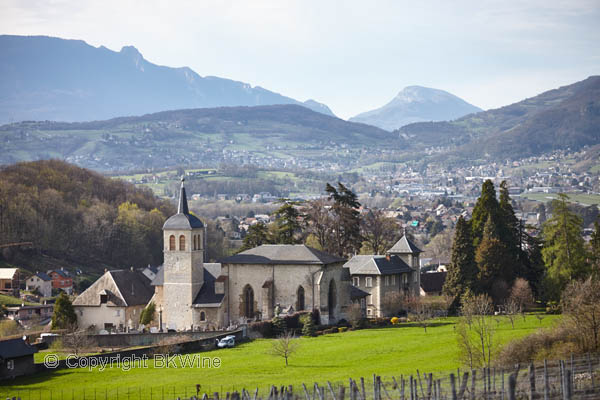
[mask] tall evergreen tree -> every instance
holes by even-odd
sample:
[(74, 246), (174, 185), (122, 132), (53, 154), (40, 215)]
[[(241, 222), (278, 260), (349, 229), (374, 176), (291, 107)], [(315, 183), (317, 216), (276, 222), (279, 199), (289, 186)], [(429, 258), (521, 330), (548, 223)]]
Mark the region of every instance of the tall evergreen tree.
[(476, 281), (477, 273), (477, 266), (475, 262), (475, 258), (470, 223), (461, 216), (458, 220), (456, 225), (451, 254), (451, 260), (443, 289), (444, 294), (454, 298), (452, 309), (458, 309), (460, 300), (467, 289), (473, 289)]
[(349, 256), (359, 252), (362, 242), (362, 237), (360, 233), (360, 214), (358, 210), (360, 206), (356, 194), (346, 187), (339, 181), (337, 190), (328, 183), (326, 186), (326, 191), (329, 195), (329, 199), (334, 201), (332, 209), (335, 216), (333, 223), (334, 252), (341, 257)]
[(278, 201), (282, 204), (279, 209), (275, 211), (276, 221), (275, 220), (276, 228), (276, 233), (273, 241), (278, 244), (296, 244), (301, 242), (301, 239), (296, 236), (301, 232), (301, 226), (299, 220), (300, 214), (296, 206), (299, 204), (288, 199), (281, 199)]
[(522, 259), (522, 264), (518, 265), (522, 268), (517, 272), (517, 276), (526, 279), (529, 283), (535, 297), (538, 298), (542, 295), (542, 286), (545, 269), (544, 263), (541, 251), (542, 247), (541, 239), (528, 234), (525, 232), (523, 236), (525, 252), (526, 256)]
[(516, 218), (514, 210), (512, 206), (512, 201), (509, 194), (507, 182), (505, 181), (501, 181), (499, 193), (499, 208), (500, 216), (499, 220), (500, 222), (501, 240), (511, 249), (521, 248), (521, 239), (520, 234), (521, 230), (520, 221)]
[(548, 296), (553, 299), (558, 299), (562, 291), (568, 283), (575, 279), (584, 279), (590, 271), (589, 266), (586, 261), (587, 256), (581, 232), (583, 220), (570, 210), (567, 202), (569, 198), (566, 194), (560, 193), (558, 199), (552, 202), (553, 210), (552, 217), (543, 226), (542, 234), (544, 241), (544, 246), (542, 250), (542, 256), (547, 269), (546, 287)]
[(500, 212), (498, 201), (496, 197), (496, 193), (493, 182), (490, 180), (486, 180), (482, 186), (482, 192), (475, 205), (473, 210), (471, 222), (474, 243), (475, 247), (482, 241), (484, 226), (490, 215), (494, 221), (497, 221)]
[(74, 310), (73, 306), (67, 294), (62, 291), (57, 298), (55, 304), (54, 308), (54, 312), (52, 316), (52, 329), (69, 329), (77, 324), (77, 317)]
[(249, 227), (246, 235), (243, 240), (243, 244), (239, 251), (240, 252), (246, 250), (265, 244), (271, 243), (268, 232), (268, 229), (266, 225), (262, 223), (257, 223)]
[(490, 213), (484, 227), (482, 240), (476, 250), (475, 259), (479, 268), (478, 281), (479, 291), (492, 295), (496, 303), (502, 301), (502, 296), (508, 293), (497, 293), (495, 287), (505, 286), (507, 289), (514, 277), (512, 265), (512, 260), (511, 253), (507, 246), (500, 239), (500, 229), (493, 219)]

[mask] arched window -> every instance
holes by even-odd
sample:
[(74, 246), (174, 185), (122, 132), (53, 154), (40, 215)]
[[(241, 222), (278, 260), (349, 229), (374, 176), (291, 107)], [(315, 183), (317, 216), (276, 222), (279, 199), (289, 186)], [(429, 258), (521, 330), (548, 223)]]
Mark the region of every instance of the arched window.
[(254, 293), (252, 288), (250, 285), (246, 285), (243, 292), (243, 316), (247, 318), (253, 318), (255, 314), (254, 307)]
[(180, 235), (179, 240), (179, 250), (181, 251), (185, 251), (185, 237), (184, 235)]
[(329, 285), (328, 296), (328, 304), (329, 318), (331, 322), (334, 318), (334, 312), (337, 302), (337, 297), (335, 281), (332, 278)]
[(204, 311), (201, 311), (200, 314), (200, 321), (202, 322), (206, 321), (206, 315)]
[(175, 236), (173, 235), (172, 234), (169, 238), (169, 250), (176, 250), (175, 244), (176, 242)]
[(296, 311), (300, 311), (305, 309), (305, 292), (303, 287), (299, 286), (297, 290), (297, 294)]

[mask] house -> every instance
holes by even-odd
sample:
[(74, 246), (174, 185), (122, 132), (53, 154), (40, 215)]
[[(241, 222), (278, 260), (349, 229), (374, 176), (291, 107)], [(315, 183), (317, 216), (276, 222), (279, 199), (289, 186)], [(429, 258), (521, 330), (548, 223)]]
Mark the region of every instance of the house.
[(353, 286), (367, 293), (366, 304), (366, 317), (379, 317), (384, 316), (384, 298), (389, 293), (398, 293), (405, 296), (417, 296), (419, 292), (419, 277), (420, 273), (419, 256), (421, 252), (404, 234), (397, 243), (383, 255), (356, 255), (344, 265), (351, 277)]
[(42, 297), (52, 297), (52, 278), (45, 273), (41, 272), (35, 272), (37, 273), (26, 280), (26, 291), (36, 291), (40, 293)]
[(15, 297), (19, 297), (19, 284), (20, 286), (19, 277), (19, 272), (17, 268), (0, 268), (0, 294), (3, 294)]
[(73, 288), (73, 281), (68, 272), (62, 268), (55, 270), (50, 270), (46, 273), (52, 278), (52, 288), (62, 290), (68, 294), (72, 294)]
[(52, 316), (54, 307), (52, 304), (41, 304), (39, 305), (30, 305), (12, 306), (6, 307), (7, 314), (7, 318), (17, 321), (27, 321), (33, 319), (38, 320), (40, 324), (47, 323)]
[(422, 273), (420, 279), (421, 279), (420, 294), (422, 296), (438, 296), (442, 294), (443, 285), (444, 285), (447, 273), (448, 272), (442, 271), (444, 272), (432, 272)]
[(263, 245), (226, 258), (215, 264), (204, 263), (205, 230), (202, 222), (189, 212), (184, 185), (182, 180), (177, 214), (170, 217), (163, 226), (164, 249), (164, 264), (152, 284), (155, 290), (152, 299), (156, 304), (162, 329), (182, 330), (220, 328), (273, 318), (277, 305), (281, 310), (296, 311), (319, 309), (322, 323), (333, 323), (347, 316), (351, 302), (350, 274), (342, 267), (345, 260), (303, 245)]
[(38, 352), (35, 347), (30, 345), (20, 338), (5, 340), (0, 341), (0, 380), (11, 379), (20, 376), (32, 374), (36, 372), (36, 367), (34, 363), (34, 353)]
[(142, 269), (138, 270), (132, 269), (107, 271), (94, 283), (73, 301), (73, 306), (77, 316), (79, 326), (85, 328), (93, 328), (97, 330), (116, 331), (122, 332), (138, 328), (141, 312), (146, 306), (154, 294), (150, 279), (144, 274)]

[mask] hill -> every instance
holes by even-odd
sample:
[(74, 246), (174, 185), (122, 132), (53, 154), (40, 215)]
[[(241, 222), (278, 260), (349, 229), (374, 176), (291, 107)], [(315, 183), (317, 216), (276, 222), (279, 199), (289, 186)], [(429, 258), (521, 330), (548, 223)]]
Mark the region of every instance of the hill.
[(0, 253), (0, 264), (7, 262), (33, 272), (48, 264), (48, 259), (68, 265), (76, 265), (86, 273), (99, 273), (105, 268), (127, 268), (131, 266), (141, 267), (150, 264), (157, 265), (162, 262), (162, 225), (166, 217), (176, 212), (170, 203), (157, 199), (149, 189), (141, 189), (119, 180), (106, 178), (97, 173), (56, 160), (50, 160), (15, 164), (0, 169), (0, 237), (3, 243), (22, 242), (34, 242), (31, 248), (4, 248)]
[(537, 155), (559, 149), (577, 150), (586, 145), (592, 146), (600, 143), (600, 76), (592, 76), (585, 80), (545, 92), (537, 96), (501, 108), (468, 115), (453, 121), (409, 124), (394, 132), (414, 146), (421, 147), (446, 147), (446, 154), (440, 157), (447, 158), (448, 152), (464, 160), (483, 159), (514, 159)]
[(468, 103), (456, 96), (442, 90), (416, 86), (410, 86), (405, 88), (391, 101), (382, 107), (374, 110), (363, 113), (351, 118), (350, 121), (364, 123), (379, 127), (390, 131), (415, 122), (453, 120), (465, 115), (482, 111), (481, 109)]
[(0, 164), (6, 164), (27, 160), (58, 158), (99, 170), (121, 170), (180, 165), (199, 163), (216, 165), (224, 161), (260, 164), (267, 164), (272, 160), (303, 158), (322, 161), (324, 153), (315, 151), (334, 145), (349, 147), (374, 146), (378, 143), (386, 146), (397, 141), (397, 136), (375, 127), (349, 122), (322, 114), (297, 105), (273, 105), (250, 107), (227, 107), (204, 109), (191, 109), (162, 112), (135, 117), (125, 117), (102, 121), (74, 123), (44, 122), (21, 122), (0, 127), (0, 142), (5, 150), (0, 155)]
[(102, 46), (97, 48), (79, 40), (71, 40), (42, 36), (22, 36), (0, 35), (0, 94), (0, 123), (29, 120), (81, 121), (106, 119), (126, 115), (136, 115), (172, 109), (229, 106), (248, 106), (274, 104), (298, 104), (329, 115), (334, 115), (327, 106), (311, 100), (304, 103), (260, 87), (253, 87), (247, 83), (210, 76), (203, 77), (187, 67), (177, 68), (156, 65), (146, 60), (134, 46), (125, 46), (118, 53)]

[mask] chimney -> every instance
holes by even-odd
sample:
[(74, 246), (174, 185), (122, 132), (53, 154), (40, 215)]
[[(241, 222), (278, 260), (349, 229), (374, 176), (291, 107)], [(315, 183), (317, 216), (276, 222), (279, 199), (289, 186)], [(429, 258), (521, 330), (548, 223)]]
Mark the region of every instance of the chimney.
[(389, 253), (387, 253), (385, 257), (387, 261), (390, 261), (391, 258)]

